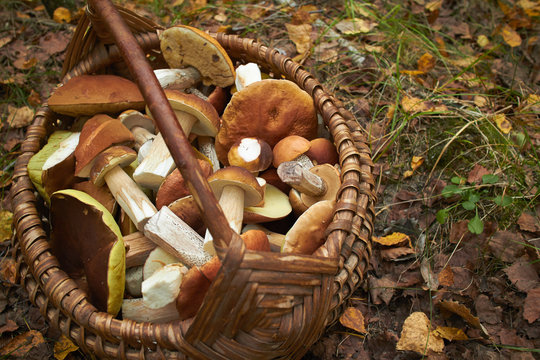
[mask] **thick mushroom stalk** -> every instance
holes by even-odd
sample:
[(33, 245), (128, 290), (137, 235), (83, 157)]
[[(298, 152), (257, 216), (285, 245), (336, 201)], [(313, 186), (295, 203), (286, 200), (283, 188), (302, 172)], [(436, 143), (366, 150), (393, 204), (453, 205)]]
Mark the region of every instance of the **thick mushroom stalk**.
[(192, 67), (188, 67), (183, 69), (158, 69), (153, 71), (156, 77), (162, 88), (166, 89), (170, 89), (183, 90), (194, 86), (201, 81), (201, 74), (196, 68)]
[(148, 155), (153, 139), (156, 137), (155, 132), (155, 127), (152, 119), (136, 110), (127, 110), (120, 114), (118, 118), (132, 133), (135, 141), (134, 147), (138, 152), (138, 161), (141, 162)]
[[(219, 123), (219, 116), (213, 106), (207, 102), (194, 95), (187, 94), (172, 90), (164, 90), (167, 97), (186, 136), (193, 132), (198, 135), (213, 136), (217, 134)], [(174, 161), (169, 151), (161, 134), (158, 134), (152, 143), (149, 153), (139, 165), (135, 171), (133, 177), (136, 182), (140, 185), (155, 190), (157, 190), (165, 178), (175, 167)]]
[[(243, 219), (243, 209), (247, 206), (254, 206), (258, 204), (263, 200), (264, 194), (264, 190), (255, 177), (246, 169), (235, 166), (231, 166), (218, 170), (208, 178), (209, 184), (218, 199), (221, 207), (230, 226), (235, 232), (240, 233)], [(204, 241), (204, 248), (207, 252), (215, 254), (211, 235), (207, 231)]]

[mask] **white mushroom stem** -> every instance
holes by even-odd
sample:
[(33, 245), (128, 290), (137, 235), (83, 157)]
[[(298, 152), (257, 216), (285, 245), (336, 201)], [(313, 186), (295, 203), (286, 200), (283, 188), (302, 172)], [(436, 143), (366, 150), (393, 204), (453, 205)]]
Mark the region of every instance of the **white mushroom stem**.
[(238, 92), (250, 84), (261, 80), (262, 76), (259, 68), (257, 64), (253, 63), (249, 63), (247, 64), (238, 66), (236, 69), (236, 75), (235, 84)]
[(144, 128), (139, 126), (134, 126), (136, 127), (131, 128), (131, 131), (134, 136), (135, 142), (135, 149), (138, 150), (144, 144), (148, 141), (154, 139), (156, 135), (151, 133), (151, 132)]
[(289, 162), (285, 162), (279, 165), (277, 169), (278, 175), (282, 181), (302, 193), (312, 196), (320, 196), (326, 194), (327, 188), (325, 181), (319, 176), (309, 171), (297, 161), (291, 161)]
[[(142, 186), (156, 191), (168, 174), (173, 171), (176, 166), (160, 132), (154, 139), (148, 153), (136, 169), (133, 175), (135, 182)], [(185, 112), (175, 111), (178, 120), (187, 138), (190, 133), (193, 126), (198, 119), (194, 116)]]
[(211, 259), (212, 255), (203, 250), (203, 241), (202, 237), (172, 212), (167, 206), (163, 206), (156, 215), (149, 220), (144, 228), (144, 232), (147, 237), (170, 254), (178, 258), (184, 264), (189, 267), (196, 266), (201, 266)]
[(311, 169), (314, 165), (310, 158), (306, 155), (302, 154), (293, 160), (299, 163), (307, 170)]
[[(230, 185), (224, 187), (219, 199), (219, 203), (230, 227), (237, 233), (239, 234), (241, 230), (243, 218), (244, 200), (244, 196), (245, 194), (243, 189), (237, 186)], [(203, 247), (205, 251), (214, 255), (216, 254), (213, 244), (213, 238), (210, 232), (206, 230)]]
[(201, 81), (201, 76), (200, 72), (196, 69), (192, 67), (188, 67), (183, 69), (162, 69), (154, 70), (154, 74), (155, 74), (162, 88), (180, 89), (184, 89), (192, 87)]
[(156, 208), (146, 195), (121, 167), (116, 166), (105, 174), (104, 178), (110, 191), (117, 202), (122, 208), (133, 222), (138, 230), (142, 231), (147, 221), (157, 212)]
[(217, 155), (212, 137), (206, 136), (199, 136), (198, 139), (199, 151), (209, 159), (212, 164), (213, 172), (214, 172), (220, 169), (219, 161)]

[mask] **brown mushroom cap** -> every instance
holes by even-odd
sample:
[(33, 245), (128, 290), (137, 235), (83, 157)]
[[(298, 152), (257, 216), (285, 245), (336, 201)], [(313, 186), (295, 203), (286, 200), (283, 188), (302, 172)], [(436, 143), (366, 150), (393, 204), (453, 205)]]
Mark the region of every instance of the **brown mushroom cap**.
[(334, 165), (339, 162), (339, 156), (337, 152), (336, 148), (333, 143), (329, 140), (325, 138), (317, 138), (310, 141), (311, 145), (310, 149), (304, 154), (307, 156), (313, 161), (315, 165), (322, 164), (329, 164)]
[(182, 25), (178, 25), (167, 29), (160, 34), (160, 45), (163, 56), (171, 68), (183, 68), (188, 66), (192, 66), (200, 72), (205, 85), (214, 85), (222, 87), (226, 87), (234, 83), (235, 77), (234, 67), (231, 60), (219, 42), (206, 33), (198, 29), (188, 26)]
[(86, 193), (90, 196), (98, 201), (112, 214), (114, 214), (116, 209), (116, 201), (109, 189), (106, 187), (96, 185), (90, 181), (83, 181), (73, 185), (73, 189), (81, 191)]
[(84, 192), (69, 189), (56, 192), (51, 196), (51, 248), (64, 270), (73, 277), (85, 275), (88, 282), (90, 301), (101, 311), (116, 315), (120, 309), (124, 292), (125, 276), (125, 249), (122, 236), (119, 228), (111, 214), (97, 201)]
[(98, 114), (87, 121), (83, 127), (78, 144), (74, 152), (76, 160), (75, 175), (81, 177), (89, 177), (94, 158), (102, 151), (113, 145), (127, 144), (131, 144), (134, 139), (132, 133), (118, 120), (103, 114)]
[(118, 76), (112, 75), (80, 75), (72, 78), (65, 84), (54, 91), (48, 101), (48, 105), (52, 111), (62, 114), (74, 116), (83, 115), (94, 115), (100, 113), (117, 113), (130, 108), (140, 110), (144, 109), (144, 100), (137, 86), (134, 82)]
[(217, 198), (220, 199), (224, 186), (237, 186), (243, 189), (245, 194), (244, 201), (244, 206), (254, 206), (262, 202), (264, 195), (264, 191), (263, 189), (255, 177), (246, 169), (235, 166), (230, 166), (218, 170), (208, 177), (209, 184)]
[(242, 167), (254, 173), (265, 170), (272, 164), (273, 155), (272, 154), (272, 150), (268, 143), (263, 140), (256, 138), (250, 137), (240, 139), (233, 144), (230, 149), (227, 156), (230, 165)]
[(274, 146), (273, 151), (273, 165), (277, 168), (281, 163), (285, 162), (292, 161), (301, 155), (305, 153), (310, 149), (311, 145), (310, 141), (301, 136), (295, 135), (290, 135), (282, 139)]
[(112, 169), (117, 166), (124, 167), (130, 164), (137, 159), (137, 153), (131, 148), (124, 146), (114, 146), (105, 150), (96, 156), (90, 175), (90, 180), (98, 186), (104, 185), (105, 179), (105, 175)]
[(188, 225), (194, 230), (202, 236), (204, 235), (206, 228), (204, 223), (199, 209), (192, 195), (189, 195), (178, 199), (169, 204), (168, 206), (171, 211)]
[(326, 200), (336, 200), (336, 197), (341, 185), (340, 174), (338, 170), (333, 166), (329, 164), (320, 164), (322, 165), (317, 165), (311, 168), (309, 171), (321, 177), (326, 185), (326, 192), (320, 196), (311, 196), (304, 193), (301, 194), (302, 201), (309, 207), (319, 201)]
[(216, 138), (216, 151), (218, 158), (223, 164), (227, 165), (227, 153), (234, 142), (241, 138), (248, 137), (256, 137), (265, 141), (272, 147), (280, 140), (289, 135), (297, 135), (302, 136), (309, 140), (315, 138), (317, 134), (317, 118), (313, 100), (308, 94), (291, 81), (283, 80), (265, 79), (254, 83), (233, 95), (223, 114), (221, 127)]

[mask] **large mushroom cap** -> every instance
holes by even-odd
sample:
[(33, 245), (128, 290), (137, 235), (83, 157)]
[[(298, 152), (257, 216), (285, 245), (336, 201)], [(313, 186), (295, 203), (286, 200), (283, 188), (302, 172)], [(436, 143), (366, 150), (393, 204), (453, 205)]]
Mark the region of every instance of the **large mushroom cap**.
[(48, 104), (51, 110), (60, 114), (75, 116), (82, 115), (94, 115), (98, 113), (117, 113), (130, 108), (140, 110), (144, 109), (144, 100), (137, 86), (134, 82), (118, 76), (112, 75), (80, 75), (72, 78), (64, 85), (56, 89), (48, 100)]
[(311, 145), (310, 141), (301, 136), (295, 135), (290, 135), (280, 140), (273, 148), (273, 165), (277, 168), (281, 163), (291, 161), (304, 154), (310, 149)]
[(309, 140), (315, 138), (317, 134), (317, 118), (313, 100), (308, 94), (291, 81), (283, 80), (265, 79), (254, 83), (233, 95), (222, 116), (222, 124), (216, 139), (216, 151), (221, 162), (228, 165), (227, 154), (231, 146), (239, 139), (246, 137), (257, 137), (265, 141), (272, 147), (280, 140), (289, 135), (297, 135), (302, 136)]
[(259, 183), (253, 174), (246, 169), (235, 166), (230, 166), (219, 170), (208, 177), (209, 184), (217, 198), (220, 198), (224, 187), (227, 186), (237, 186), (243, 189), (245, 194), (244, 203), (245, 206), (253, 206), (260, 203), (263, 199), (264, 194), (264, 190)]
[(206, 33), (195, 28), (183, 25), (178, 25), (165, 30), (160, 34), (160, 45), (164, 58), (171, 68), (183, 68), (188, 66), (192, 66), (200, 72), (205, 85), (214, 85), (222, 87), (226, 87), (233, 84), (235, 80), (235, 74), (234, 67), (231, 60), (224, 49), (216, 40)]
[(121, 307), (124, 290), (125, 278), (125, 248), (120, 230), (113, 217), (101, 204), (86, 193), (76, 190), (69, 189), (55, 192), (51, 196), (51, 248), (64, 270), (72, 276), (78, 276), (85, 275), (88, 283), (90, 300), (100, 311), (105, 311), (113, 315), (117, 314)]

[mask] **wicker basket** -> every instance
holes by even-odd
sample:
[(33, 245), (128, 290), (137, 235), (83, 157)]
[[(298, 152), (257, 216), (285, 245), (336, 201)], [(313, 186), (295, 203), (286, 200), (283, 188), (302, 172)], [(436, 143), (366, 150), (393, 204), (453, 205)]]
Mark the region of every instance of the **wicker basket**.
[[(39, 109), (23, 143), (13, 176), (13, 210), (17, 237), (13, 255), (16, 260), (21, 283), (27, 291), (30, 298), (50, 324), (75, 341), (83, 351), (105, 358), (138, 359), (164, 358), (168, 359), (185, 358), (233, 359), (300, 358), (322, 334), (325, 328), (338, 318), (347, 299), (361, 283), (369, 261), (375, 200), (370, 153), (357, 122), (344, 116), (336, 101), (311, 75), (290, 59), (252, 40), (217, 33), (216, 38), (237, 63), (254, 62), (277, 77), (283, 76), (294, 82), (311, 95), (338, 149), (343, 184), (339, 192), (333, 220), (327, 231), (327, 240), (322, 249), (323, 257), (244, 251), (232, 246), (227, 250), (219, 276), (212, 285), (198, 314), (193, 319), (162, 324), (140, 323), (129, 320), (119, 320), (108, 314), (97, 311), (77, 284), (60, 269), (57, 259), (50, 253), (46, 220), (47, 210), (36, 194), (27, 172), (28, 161), (39, 150), (53, 130), (69, 127), (69, 119), (60, 118), (45, 106)], [(81, 19), (67, 52), (64, 69), (64, 82), (76, 75), (88, 73), (119, 73), (124, 68), (118, 48), (102, 29), (99, 20), (87, 12)], [(158, 26), (129, 11), (117, 8), (146, 53), (154, 56), (159, 61)]]

